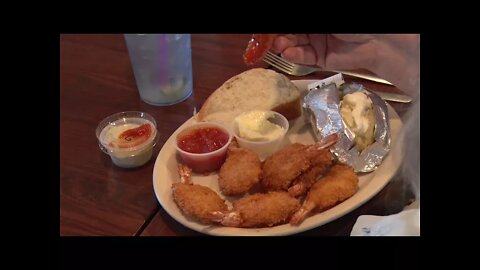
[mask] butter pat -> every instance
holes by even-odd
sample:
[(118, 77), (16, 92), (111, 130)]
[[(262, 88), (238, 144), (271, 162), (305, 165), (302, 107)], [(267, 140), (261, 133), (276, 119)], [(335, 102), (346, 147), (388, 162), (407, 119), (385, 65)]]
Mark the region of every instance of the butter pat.
[(249, 112), (243, 113), (236, 117), (235, 120), (238, 127), (239, 136), (244, 139), (248, 140), (257, 141), (267, 141), (274, 140), (280, 137), (284, 134), (284, 128), (280, 126), (269, 121), (268, 119), (274, 117), (274, 113), (271, 111), (265, 111), (255, 110)]
[(350, 94), (345, 95), (342, 101), (340, 111), (343, 119), (348, 127), (355, 135), (355, 141), (361, 152), (364, 149), (374, 141), (374, 133), (375, 119), (372, 102), (363, 92), (355, 92)]

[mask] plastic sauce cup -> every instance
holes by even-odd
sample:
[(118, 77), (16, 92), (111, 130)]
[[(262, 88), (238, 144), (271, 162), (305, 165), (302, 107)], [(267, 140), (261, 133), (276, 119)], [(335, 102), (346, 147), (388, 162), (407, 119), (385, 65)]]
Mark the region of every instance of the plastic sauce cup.
[[(148, 162), (152, 157), (153, 149), (158, 140), (155, 118), (145, 112), (128, 111), (114, 114), (102, 120), (97, 127), (96, 134), (99, 144), (100, 149), (111, 157), (113, 163), (118, 166), (124, 168), (132, 168), (141, 166)], [(133, 136), (129, 136), (122, 140), (118, 139), (119, 135), (128, 130), (132, 131), (136, 131), (141, 128), (137, 133), (137, 137)]]
[(236, 139), (240, 147), (249, 149), (257, 153), (259, 157), (262, 161), (277, 151), (281, 145), (289, 128), (289, 123), (287, 119), (281, 114), (273, 111), (270, 111), (275, 115), (267, 120), (274, 124), (278, 125), (283, 128), (283, 133), (278, 137), (274, 139), (261, 141), (255, 140), (249, 140), (241, 137), (239, 134), (238, 126), (236, 122), (234, 123), (233, 132)]
[[(200, 173), (206, 173), (215, 171), (219, 169), (225, 161), (228, 147), (233, 137), (230, 131), (225, 126), (211, 122), (201, 122), (187, 127), (179, 132), (176, 137), (176, 149), (184, 163), (186, 165), (191, 168), (193, 172)], [(208, 137), (209, 130), (211, 134), (213, 130), (217, 130), (213, 133), (218, 134), (222, 131), (228, 138), (225, 144), (219, 148), (208, 152), (200, 153), (190, 152), (181, 148), (182, 140), (186, 140), (186, 136), (196, 136), (200, 130), (204, 135)], [(196, 140), (196, 142), (200, 142), (202, 140)]]

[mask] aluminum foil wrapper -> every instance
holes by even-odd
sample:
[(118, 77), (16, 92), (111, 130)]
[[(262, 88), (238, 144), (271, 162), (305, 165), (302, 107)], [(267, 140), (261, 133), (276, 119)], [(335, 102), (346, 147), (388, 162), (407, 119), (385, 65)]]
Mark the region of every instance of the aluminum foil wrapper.
[[(317, 139), (320, 140), (333, 133), (338, 133), (339, 137), (339, 141), (331, 150), (336, 156), (340, 162), (348, 164), (353, 167), (356, 172), (370, 172), (375, 170), (381, 163), (383, 159), (389, 151), (391, 142), (388, 109), (385, 101), (375, 94), (365, 89), (362, 85), (354, 83), (342, 83), (339, 88), (334, 82), (327, 85), (320, 85), (309, 90), (305, 97), (303, 106), (307, 113)], [(361, 152), (359, 150), (354, 141), (354, 135), (344, 123), (340, 113), (340, 101), (342, 96), (356, 91), (362, 91), (372, 100), (376, 123), (374, 133), (375, 141)]]

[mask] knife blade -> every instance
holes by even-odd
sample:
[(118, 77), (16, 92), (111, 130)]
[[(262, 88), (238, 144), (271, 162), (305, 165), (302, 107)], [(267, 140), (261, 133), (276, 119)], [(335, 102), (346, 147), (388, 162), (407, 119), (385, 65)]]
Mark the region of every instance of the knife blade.
[(412, 101), (412, 97), (406, 95), (394, 93), (385, 92), (381, 92), (368, 89), (368, 91), (372, 92), (376, 94), (384, 100), (389, 101), (404, 103), (409, 103)]
[[(366, 88), (367, 90), (376, 94), (384, 100), (389, 101), (404, 103), (409, 103), (413, 100), (410, 96), (402, 94), (386, 92), (376, 91)], [(341, 73), (334, 75), (321, 80), (319, 80), (309, 84), (307, 87), (309, 90), (322, 87), (331, 83), (335, 83), (339, 88), (344, 82), (343, 75), (344, 74)]]
[(350, 76), (368, 80), (373, 81), (380, 83), (389, 85), (393, 85), (393, 84), (386, 80), (380, 78), (374, 75), (364, 74), (356, 72), (350, 71), (338, 71), (334, 70), (334, 72), (342, 73)]
[[(373, 91), (369, 89), (369, 91), (373, 92), (382, 98), (383, 100), (404, 103), (409, 103), (413, 100), (410, 96), (401, 94), (385, 92)], [(379, 78), (374, 75), (360, 74), (361, 73), (351, 72), (341, 71), (343, 74), (352, 76), (372, 81), (389, 85), (394, 85), (389, 82), (383, 79)]]

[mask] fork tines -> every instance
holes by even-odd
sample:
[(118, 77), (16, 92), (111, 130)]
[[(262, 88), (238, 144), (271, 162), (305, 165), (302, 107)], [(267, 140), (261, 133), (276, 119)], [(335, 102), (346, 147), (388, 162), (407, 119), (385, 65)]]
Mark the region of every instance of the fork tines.
[(293, 68), (293, 66), (282, 58), (269, 51), (264, 55), (263, 61), (284, 72), (289, 74), (292, 72)]

